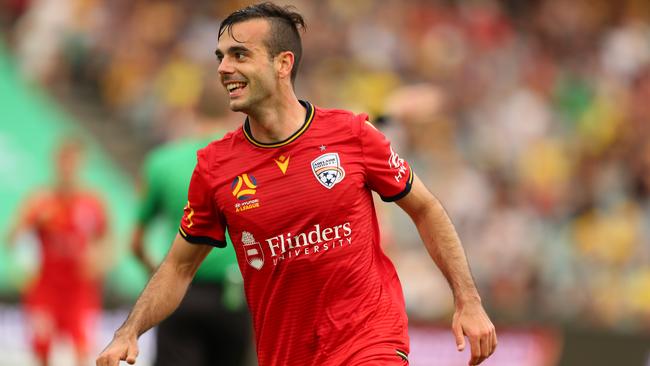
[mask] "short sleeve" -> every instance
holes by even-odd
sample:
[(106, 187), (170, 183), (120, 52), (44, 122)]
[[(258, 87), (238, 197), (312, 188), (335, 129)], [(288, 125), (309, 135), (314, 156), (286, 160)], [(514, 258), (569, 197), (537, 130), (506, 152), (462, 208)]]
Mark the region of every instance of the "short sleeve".
[(413, 174), (411, 168), (408, 163), (397, 154), (392, 148), (387, 138), (379, 131), (367, 121), (363, 121), (360, 130), (360, 136), (363, 152), (367, 183), (370, 188), (378, 193), (383, 201), (390, 202), (400, 199), (407, 195), (411, 189), (413, 178)]
[(184, 209), (184, 214), (181, 220), (179, 231), (183, 238), (189, 242), (195, 244), (205, 244), (222, 248), (226, 246), (225, 231), (225, 223), (223, 218), (214, 201), (214, 196), (210, 185), (209, 180), (199, 161), (194, 170), (190, 183), (188, 195), (188, 201)]

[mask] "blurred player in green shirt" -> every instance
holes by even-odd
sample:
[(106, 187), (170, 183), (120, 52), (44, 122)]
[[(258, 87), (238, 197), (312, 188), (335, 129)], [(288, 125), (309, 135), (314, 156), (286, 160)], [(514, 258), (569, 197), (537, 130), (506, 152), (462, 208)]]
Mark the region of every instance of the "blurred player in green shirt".
[[(227, 238), (228, 246), (211, 251), (198, 270), (188, 292), (178, 309), (158, 327), (157, 336), (156, 366), (175, 365), (243, 365), (251, 338), (248, 312), (245, 303), (236, 256), (229, 238)], [(157, 217), (162, 219), (167, 246), (176, 235), (187, 199), (189, 183), (196, 161), (196, 151), (221, 136), (220, 122), (212, 117), (196, 116), (194, 126), (184, 126), (188, 132), (194, 129), (193, 137), (180, 139), (154, 149), (146, 158), (142, 173), (143, 193), (139, 207), (138, 220), (133, 234), (132, 249), (135, 255), (151, 274), (168, 248), (158, 246), (145, 251), (145, 233)]]

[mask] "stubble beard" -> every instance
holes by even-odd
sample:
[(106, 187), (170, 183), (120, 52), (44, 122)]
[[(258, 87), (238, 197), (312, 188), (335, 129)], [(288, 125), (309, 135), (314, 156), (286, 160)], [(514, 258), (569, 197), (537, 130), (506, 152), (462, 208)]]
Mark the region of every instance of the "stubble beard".
[(232, 111), (237, 112), (245, 112), (246, 108), (246, 106), (241, 104), (242, 103), (237, 103), (240, 101), (235, 101), (231, 100), (229, 103), (229, 107)]
[(250, 82), (248, 85), (249, 90), (247, 95), (243, 98), (235, 100), (230, 100), (229, 106), (232, 111), (236, 112), (240, 112), (244, 113), (248, 115), (254, 110), (256, 106), (260, 106), (270, 95), (270, 93), (265, 93), (264, 90), (258, 90), (255, 92), (253, 92)]

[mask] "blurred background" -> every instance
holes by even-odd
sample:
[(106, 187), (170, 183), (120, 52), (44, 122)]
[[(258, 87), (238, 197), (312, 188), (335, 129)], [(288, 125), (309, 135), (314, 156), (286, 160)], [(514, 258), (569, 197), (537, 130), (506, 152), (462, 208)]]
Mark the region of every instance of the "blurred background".
[[(462, 239), (484, 303), (499, 330), (499, 350), (485, 365), (650, 365), (650, 2), (646, 0), (400, 0), (316, 1), (290, 1), (306, 19), (303, 60), (296, 83), (297, 95), (319, 106), (367, 112), (430, 189), (444, 203)], [(73, 133), (87, 141), (89, 157), (82, 176), (86, 185), (101, 193), (107, 205), (115, 258), (104, 287), (104, 315), (96, 332), (97, 349), (105, 345), (146, 282), (147, 275), (127, 249), (134, 216), (138, 176), (146, 152), (185, 133), (188, 120), (219, 117), (224, 129), (238, 128), (244, 117), (226, 111), (223, 91), (217, 80), (215, 50), (219, 21), (249, 1), (59, 0), (3, 0), (0, 7), (0, 243), (21, 201), (35, 188), (52, 182), (52, 151), (63, 136)], [(411, 325), (411, 365), (464, 365), (470, 356), (457, 353), (448, 325), (454, 307), (448, 286), (427, 255), (411, 222), (395, 205), (378, 204), (385, 250), (394, 260), (403, 284)], [(25, 237), (15, 249), (0, 248), (0, 365), (32, 365), (20, 309), (20, 294), (38, 268), (38, 246)], [(150, 333), (144, 337), (141, 364), (148, 365), (152, 345)], [(164, 246), (171, 240), (160, 232), (149, 235), (150, 247)], [(65, 345), (54, 357), (63, 366), (68, 355)]]

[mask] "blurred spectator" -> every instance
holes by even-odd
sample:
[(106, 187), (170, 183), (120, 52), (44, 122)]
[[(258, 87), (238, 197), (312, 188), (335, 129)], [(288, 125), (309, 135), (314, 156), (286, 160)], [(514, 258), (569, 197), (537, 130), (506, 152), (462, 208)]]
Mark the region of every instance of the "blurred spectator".
[(23, 203), (14, 226), (9, 233), (8, 245), (15, 245), (19, 235), (32, 230), (40, 243), (41, 263), (38, 275), (25, 291), (23, 298), (24, 308), (31, 333), (34, 353), (40, 365), (47, 365), (52, 343), (65, 334), (71, 338), (75, 346), (77, 366), (87, 364), (92, 345), (93, 326), (101, 306), (101, 286), (104, 275), (111, 263), (106, 238), (107, 227), (105, 210), (102, 202), (95, 194), (84, 189), (78, 179), (83, 157), (83, 149), (78, 140), (67, 140), (62, 143), (55, 155), (56, 176), (53, 185), (34, 193)]

